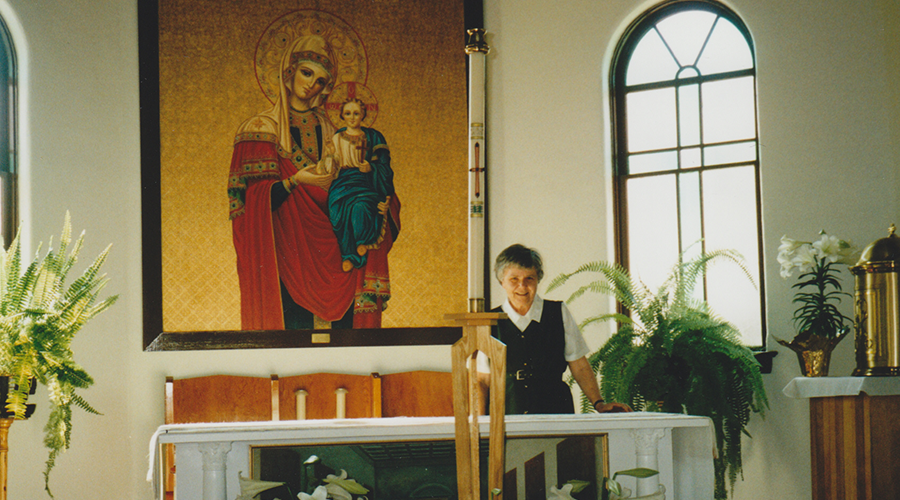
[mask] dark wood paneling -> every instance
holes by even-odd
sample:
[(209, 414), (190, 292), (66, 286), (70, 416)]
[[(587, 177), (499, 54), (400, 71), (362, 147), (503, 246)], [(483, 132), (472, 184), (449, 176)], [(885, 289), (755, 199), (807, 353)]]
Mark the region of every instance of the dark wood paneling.
[(570, 480), (590, 481), (590, 485), (583, 490), (571, 495), (578, 500), (592, 500), (598, 498), (595, 478), (596, 458), (594, 443), (596, 438), (592, 436), (574, 436), (565, 439), (557, 444), (557, 486), (560, 487)]
[(546, 500), (545, 459), (544, 453), (539, 454), (525, 462), (525, 500)]
[(517, 469), (513, 468), (504, 474), (503, 489), (503, 500), (518, 500), (517, 481)]
[(873, 397), (863, 394), (858, 396), (827, 397), (810, 399), (810, 437), (812, 488), (812, 500), (875, 500), (900, 498), (900, 413), (900, 396)]

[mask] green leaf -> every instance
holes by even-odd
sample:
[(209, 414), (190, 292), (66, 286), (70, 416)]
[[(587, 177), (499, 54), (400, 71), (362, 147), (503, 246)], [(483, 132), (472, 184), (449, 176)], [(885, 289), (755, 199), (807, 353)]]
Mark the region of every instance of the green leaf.
[(571, 493), (577, 493), (583, 490), (592, 483), (588, 481), (574, 479), (569, 481), (565, 484), (571, 484), (572, 488)]
[(360, 495), (368, 493), (369, 490), (354, 480), (350, 479), (342, 479), (334, 477), (324, 479), (324, 482), (334, 484), (341, 487), (351, 494), (356, 494)]
[(614, 474), (614, 478), (620, 475), (629, 476), (637, 478), (646, 478), (654, 476), (660, 473), (656, 470), (645, 468), (635, 468), (626, 470), (619, 471)]
[(622, 495), (622, 489), (620, 484), (614, 479), (607, 479), (607, 488), (609, 492), (619, 497)]

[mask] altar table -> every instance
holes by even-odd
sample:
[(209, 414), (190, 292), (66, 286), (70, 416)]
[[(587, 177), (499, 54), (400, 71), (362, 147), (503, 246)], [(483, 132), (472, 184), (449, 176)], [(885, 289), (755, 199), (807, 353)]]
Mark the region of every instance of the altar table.
[[(177, 466), (175, 500), (232, 500), (240, 494), (239, 474), (249, 478), (252, 472), (251, 449), (269, 446), (326, 445), (436, 441), (453, 441), (455, 434), (454, 419), (450, 417), (400, 417), (388, 418), (276, 421), (203, 424), (174, 424), (160, 426), (151, 439), (148, 480), (153, 483), (158, 499), (162, 493), (162, 445), (175, 444)], [(710, 420), (704, 417), (657, 413), (637, 413), (566, 415), (507, 415), (505, 424), (507, 440), (578, 436), (603, 436), (603, 474), (636, 467), (647, 467), (661, 471), (658, 476), (638, 480), (630, 486), (639, 495), (653, 493), (661, 483), (665, 488), (667, 499), (712, 500), (714, 485), (713, 460), (714, 434)], [(482, 438), (489, 437), (489, 416), (478, 420)], [(507, 449), (507, 470), (515, 460)], [(517, 500), (506, 496), (503, 500)]]

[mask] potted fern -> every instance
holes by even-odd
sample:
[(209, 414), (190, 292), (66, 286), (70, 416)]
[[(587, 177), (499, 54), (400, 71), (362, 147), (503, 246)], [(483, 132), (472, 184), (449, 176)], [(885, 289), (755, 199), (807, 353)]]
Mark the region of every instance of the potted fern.
[(618, 321), (619, 328), (600, 349), (587, 358), (595, 372), (599, 372), (601, 390), (606, 401), (626, 403), (636, 410), (692, 414), (711, 417), (715, 429), (717, 454), (714, 460), (716, 499), (727, 498), (726, 483), (732, 487), (742, 469), (741, 440), (752, 412), (763, 414), (768, 403), (757, 360), (749, 349), (740, 343), (738, 329), (712, 312), (707, 303), (694, 297), (695, 286), (713, 261), (725, 260), (735, 262), (750, 279), (739, 253), (729, 250), (719, 250), (685, 261), (682, 255), (670, 274), (655, 293), (617, 264), (595, 262), (583, 265), (574, 272), (560, 275), (549, 284), (548, 291), (558, 288), (575, 276), (586, 275), (600, 277), (577, 289), (569, 298), (570, 302), (589, 292), (611, 295), (623, 309), (623, 313), (602, 314), (585, 320), (580, 326), (611, 320)]
[(48, 387), (50, 414), (45, 427), (44, 445), (50, 450), (44, 473), (46, 492), (53, 498), (49, 485), (49, 475), (59, 454), (70, 446), (73, 406), (95, 414), (99, 413), (75, 392), (93, 384), (91, 376), (74, 361), (71, 343), (74, 336), (88, 321), (112, 305), (118, 296), (111, 296), (101, 300), (99, 296), (108, 281), (99, 271), (109, 252), (108, 246), (77, 279), (66, 287), (66, 278), (76, 261), (83, 244), (83, 232), (72, 247), (70, 217), (67, 211), (57, 250), (50, 248), (42, 258), (39, 247), (33, 261), (22, 270), (21, 248), (18, 234), (7, 251), (0, 248), (0, 374), (9, 377), (4, 416), (13, 419), (25, 420), (33, 406), (27, 403), (33, 380)]

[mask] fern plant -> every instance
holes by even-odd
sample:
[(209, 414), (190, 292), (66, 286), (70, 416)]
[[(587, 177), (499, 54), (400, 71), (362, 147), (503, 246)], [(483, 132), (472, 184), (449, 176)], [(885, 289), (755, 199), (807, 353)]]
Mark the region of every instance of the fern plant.
[(618, 322), (619, 328), (600, 349), (589, 356), (588, 360), (595, 372), (599, 373), (601, 390), (605, 400), (626, 403), (636, 410), (691, 414), (710, 417), (715, 428), (717, 455), (714, 459), (716, 498), (727, 498), (727, 484), (732, 488), (742, 470), (741, 451), (742, 434), (749, 435), (746, 428), (752, 412), (763, 414), (768, 403), (757, 360), (749, 349), (741, 344), (738, 329), (713, 313), (706, 302), (694, 298), (695, 287), (713, 261), (724, 260), (737, 264), (752, 281), (739, 253), (731, 250), (718, 250), (685, 261), (683, 253), (670, 274), (656, 292), (631, 277), (627, 270), (616, 264), (601, 262), (587, 263), (571, 273), (562, 274), (551, 281), (548, 291), (558, 288), (577, 275), (600, 276), (575, 290), (566, 302), (570, 302), (588, 293), (611, 295), (625, 311), (594, 316), (583, 321), (581, 326), (612, 320)]
[(40, 245), (33, 261), (23, 270), (19, 234), (7, 250), (0, 249), (0, 374), (10, 377), (10, 389), (5, 403), (6, 413), (18, 419), (25, 419), (28, 393), (32, 378), (48, 388), (50, 413), (45, 429), (44, 445), (50, 450), (44, 473), (46, 492), (53, 498), (49, 485), (49, 475), (59, 454), (70, 446), (73, 406), (98, 414), (76, 391), (93, 385), (92, 377), (74, 361), (71, 345), (74, 336), (88, 321), (108, 308), (116, 301), (117, 295), (100, 300), (99, 296), (107, 282), (106, 276), (99, 273), (111, 247), (106, 248), (76, 280), (66, 287), (67, 276), (75, 263), (83, 244), (84, 232), (72, 246), (70, 217), (67, 211), (57, 250), (50, 248), (42, 258)]

